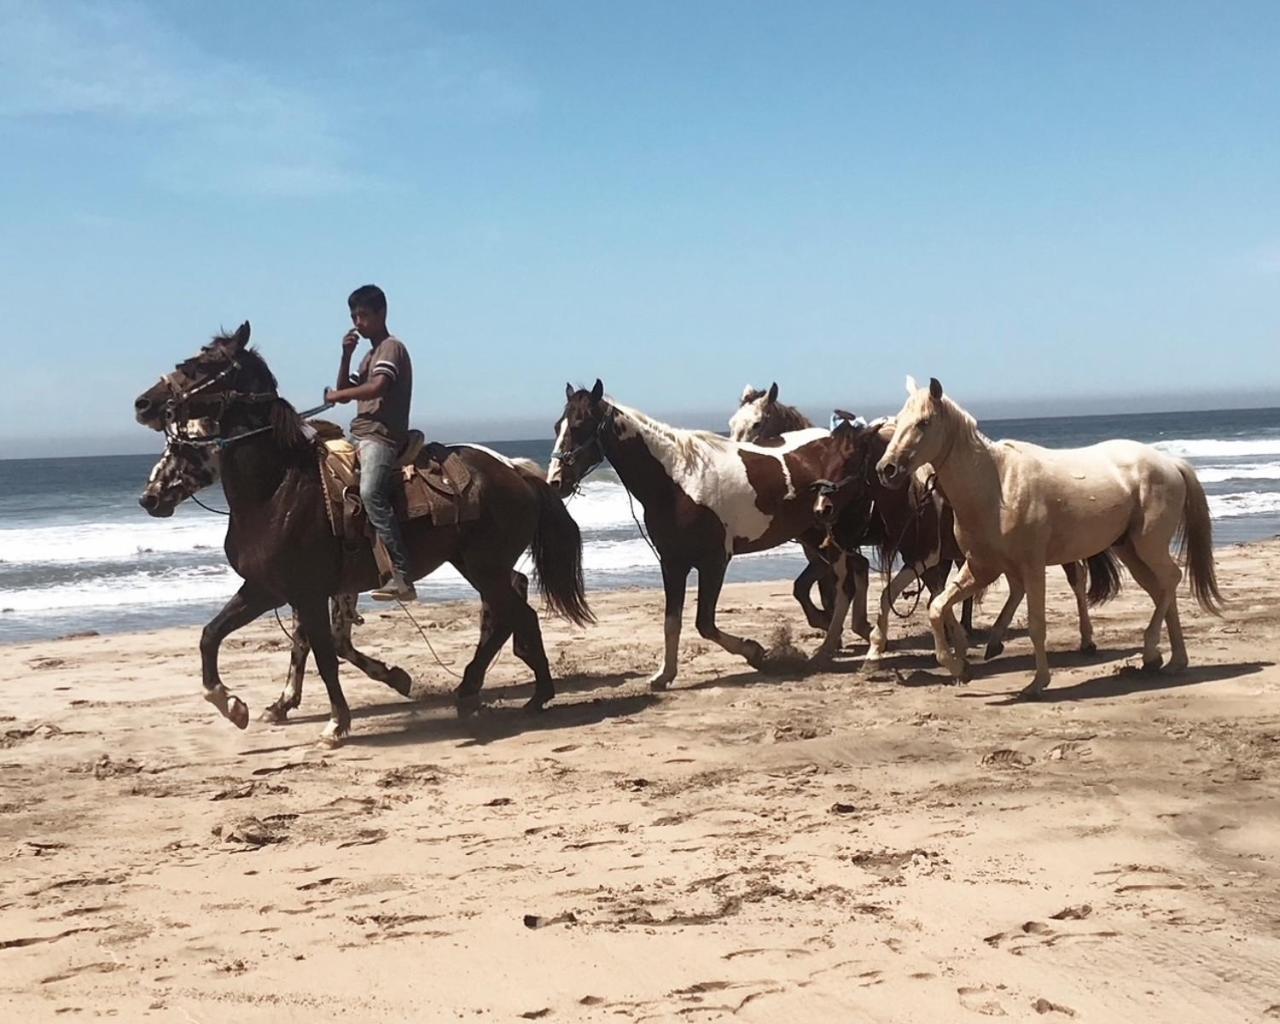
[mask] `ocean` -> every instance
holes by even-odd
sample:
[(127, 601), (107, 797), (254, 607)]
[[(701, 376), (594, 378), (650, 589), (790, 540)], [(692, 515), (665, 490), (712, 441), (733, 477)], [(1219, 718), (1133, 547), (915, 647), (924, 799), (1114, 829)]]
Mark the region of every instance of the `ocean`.
[[(222, 551), (226, 520), (186, 501), (170, 519), (152, 519), (137, 505), (137, 498), (158, 455), (0, 460), (0, 643), (13, 643), (93, 630), (104, 633), (204, 623), (240, 585)], [(989, 437), (1016, 438), (1051, 447), (1081, 446), (1112, 437), (1129, 437), (1191, 461), (1205, 486), (1214, 520), (1214, 544), (1230, 544), (1280, 535), (1280, 409), (992, 420), (980, 424)], [(583, 531), (585, 569), (589, 591), (661, 585), (656, 559), (636, 527), (626, 492), (607, 466), (596, 471), (568, 506)], [(793, 544), (772, 551), (733, 559), (728, 581), (790, 579), (803, 567), (803, 556)], [(447, 565), (417, 585), (423, 600), (470, 598), (474, 592)], [(512, 457), (529, 457), (546, 466), (552, 439), (485, 443)], [(227, 507), (217, 486), (199, 495), (210, 507)]]

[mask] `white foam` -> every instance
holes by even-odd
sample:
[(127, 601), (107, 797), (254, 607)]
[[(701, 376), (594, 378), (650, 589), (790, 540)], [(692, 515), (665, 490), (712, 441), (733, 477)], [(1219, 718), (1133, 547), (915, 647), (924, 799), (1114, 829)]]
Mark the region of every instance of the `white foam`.
[(1280, 437), (1270, 436), (1268, 437), (1229, 439), (1174, 439), (1157, 442), (1152, 446), (1168, 454), (1184, 458), (1239, 457), (1253, 455), (1280, 455)]
[(1280, 462), (1245, 463), (1237, 465), (1222, 465), (1196, 466), (1196, 473), (1202, 483), (1215, 483), (1236, 480), (1280, 480)]
[(227, 564), (151, 572), (141, 571), (120, 576), (77, 581), (36, 588), (0, 589), (0, 607), (20, 613), (119, 608), (217, 602), (226, 600), (237, 590), (242, 581)]
[(186, 518), (151, 519), (139, 510), (139, 522), (87, 523), (0, 530), (0, 562), (12, 564), (70, 564), (132, 560), (148, 553), (188, 553), (204, 549), (222, 549), (226, 531), (226, 520), (208, 515), (197, 509), (200, 515)]
[[(621, 484), (605, 481), (587, 481), (579, 492), (568, 500), (566, 507), (584, 533), (617, 529), (628, 527), (635, 529), (626, 490)], [(643, 523), (643, 507), (636, 501), (634, 507), (636, 517)]]
[(1215, 519), (1235, 518), (1245, 516), (1280, 513), (1280, 492), (1260, 492), (1253, 491), (1223, 495), (1210, 495), (1208, 499), (1211, 515)]

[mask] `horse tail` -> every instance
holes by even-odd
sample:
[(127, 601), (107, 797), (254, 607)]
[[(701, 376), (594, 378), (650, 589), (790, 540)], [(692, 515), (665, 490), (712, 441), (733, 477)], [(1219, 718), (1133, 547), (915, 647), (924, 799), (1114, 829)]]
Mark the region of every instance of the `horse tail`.
[(1087, 605), (1092, 608), (1113, 599), (1120, 591), (1122, 582), (1118, 559), (1108, 548), (1087, 559), (1088, 580)]
[(1181, 532), (1180, 555), (1185, 554), (1192, 595), (1204, 610), (1220, 616), (1224, 601), (1217, 584), (1212, 542), (1212, 526), (1206, 495), (1192, 466), (1179, 459), (1176, 464), (1185, 484), (1186, 491)]
[(595, 616), (589, 607), (585, 594), (582, 565), (582, 542), (579, 528), (560, 498), (545, 481), (530, 475), (527, 479), (538, 500), (538, 518), (531, 546), (535, 580), (549, 609), (579, 626), (595, 622)]

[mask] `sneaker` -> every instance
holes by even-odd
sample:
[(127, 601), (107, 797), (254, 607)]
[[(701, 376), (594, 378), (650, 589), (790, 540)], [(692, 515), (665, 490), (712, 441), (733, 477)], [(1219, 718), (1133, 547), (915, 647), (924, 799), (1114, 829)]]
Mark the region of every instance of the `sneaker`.
[(370, 595), (374, 600), (383, 601), (413, 601), (417, 599), (417, 593), (412, 583), (405, 581), (403, 577), (397, 574), (389, 579), (386, 584), (372, 591)]

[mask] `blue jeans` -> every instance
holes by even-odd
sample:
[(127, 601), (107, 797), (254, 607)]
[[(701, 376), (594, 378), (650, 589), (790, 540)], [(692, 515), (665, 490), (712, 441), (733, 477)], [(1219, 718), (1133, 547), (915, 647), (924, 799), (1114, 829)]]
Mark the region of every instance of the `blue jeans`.
[(410, 564), (399, 523), (395, 515), (392, 499), (395, 477), (399, 470), (395, 464), (398, 453), (394, 446), (370, 439), (359, 439), (358, 444), (360, 471), (360, 495), (367, 517), (385, 546), (395, 569), (407, 581), (410, 577)]

